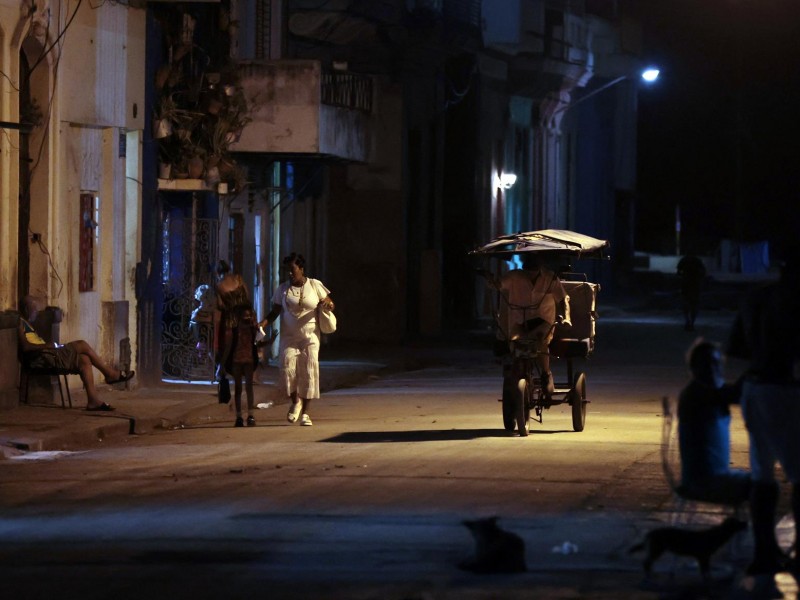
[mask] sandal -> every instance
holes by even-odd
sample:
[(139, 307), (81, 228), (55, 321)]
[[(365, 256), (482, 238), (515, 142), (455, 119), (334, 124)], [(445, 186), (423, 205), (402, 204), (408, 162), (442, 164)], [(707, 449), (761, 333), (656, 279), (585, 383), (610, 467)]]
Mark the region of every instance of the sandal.
[(86, 409), (88, 411), (99, 411), (108, 412), (113, 411), (116, 409), (107, 403), (104, 402), (99, 405), (95, 406), (87, 406)]
[(106, 383), (110, 385), (127, 382), (128, 380), (132, 379), (135, 374), (135, 371), (130, 371), (120, 370), (120, 376), (116, 379), (111, 379), (113, 380), (106, 379)]

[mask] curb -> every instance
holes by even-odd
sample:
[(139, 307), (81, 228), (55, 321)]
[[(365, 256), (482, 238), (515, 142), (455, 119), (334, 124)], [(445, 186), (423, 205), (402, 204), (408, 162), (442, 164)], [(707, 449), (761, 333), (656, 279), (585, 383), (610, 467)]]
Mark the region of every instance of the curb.
[[(28, 431), (16, 435), (10, 430), (7, 435), (0, 435), (0, 460), (28, 452), (38, 452), (68, 450), (90, 449), (110, 438), (132, 435), (143, 435), (158, 430), (167, 430), (225, 422), (233, 418), (228, 404), (220, 404), (214, 401), (202, 402), (196, 400), (183, 402), (166, 407), (153, 416), (139, 417), (125, 412), (80, 414), (74, 418), (73, 424), (64, 425), (68, 430), (40, 437)], [(379, 362), (363, 363), (359, 361), (347, 362), (346, 366), (337, 365), (337, 361), (331, 361), (322, 367), (320, 387), (322, 393), (358, 385), (379, 374), (402, 370), (401, 366)], [(261, 387), (267, 392), (263, 401), (272, 402), (274, 406), (288, 403), (288, 399), (281, 394), (274, 383), (267, 383)], [(86, 418), (98, 419), (96, 424), (87, 423)]]

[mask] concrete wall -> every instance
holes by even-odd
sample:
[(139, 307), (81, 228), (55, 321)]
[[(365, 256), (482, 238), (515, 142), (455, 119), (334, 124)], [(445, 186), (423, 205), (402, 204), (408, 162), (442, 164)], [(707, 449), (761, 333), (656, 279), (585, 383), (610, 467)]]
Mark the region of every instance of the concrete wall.
[(375, 107), (370, 126), (375, 133), (370, 151), (372, 158), (369, 164), (332, 167), (329, 197), (324, 208), (326, 221), (326, 285), (330, 288), (337, 307), (338, 329), (336, 339), (372, 340), (389, 343), (401, 340), (405, 332), (407, 274), (406, 269), (406, 210), (403, 193), (403, 156), (402, 152), (403, 102), (399, 85), (378, 81), (380, 101)]
[[(0, 360), (0, 410), (13, 408), (18, 405), (18, 386), (19, 364), (16, 358), (18, 343), (17, 337), (18, 319), (18, 313), (11, 311), (2, 311), (0, 315), (0, 348), (5, 349), (3, 360)], [(9, 360), (10, 356), (14, 356), (14, 360)]]
[(242, 77), (241, 83), (252, 121), (244, 128), (240, 140), (231, 146), (233, 152), (282, 152), (315, 153), (319, 151), (320, 85), (321, 70), (318, 61), (280, 61), (263, 64), (243, 65), (240, 69)]
[(259, 152), (325, 154), (348, 160), (366, 161), (366, 116), (357, 111), (321, 105), (321, 65), (319, 61), (301, 60), (287, 60), (257, 64), (243, 65), (240, 69), (243, 90), (252, 120), (246, 125), (238, 142), (231, 145), (232, 152)]

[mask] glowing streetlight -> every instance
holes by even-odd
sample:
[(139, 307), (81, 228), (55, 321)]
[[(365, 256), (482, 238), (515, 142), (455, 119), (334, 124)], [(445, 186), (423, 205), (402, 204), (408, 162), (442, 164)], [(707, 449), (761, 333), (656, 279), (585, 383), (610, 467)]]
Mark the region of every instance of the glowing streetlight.
[(516, 182), (517, 178), (516, 174), (510, 173), (501, 173), (498, 182), (498, 187), (505, 190), (511, 188)]
[(652, 67), (648, 67), (641, 72), (641, 77), (644, 81), (648, 83), (652, 83), (656, 81), (659, 76), (660, 72), (659, 68)]
[[(625, 80), (630, 78), (630, 75), (623, 75), (610, 81), (598, 88), (581, 97), (567, 106), (562, 110), (565, 112), (584, 101), (609, 88), (620, 83)], [(651, 66), (642, 70), (639, 74), (640, 78), (648, 85), (654, 83), (658, 78), (660, 74), (660, 70), (655, 67)]]

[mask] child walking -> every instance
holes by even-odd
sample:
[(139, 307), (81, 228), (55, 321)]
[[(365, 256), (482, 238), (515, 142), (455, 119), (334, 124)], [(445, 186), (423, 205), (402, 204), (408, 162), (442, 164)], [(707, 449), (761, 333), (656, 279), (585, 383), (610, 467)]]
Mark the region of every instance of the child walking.
[(247, 426), (255, 426), (253, 382), (254, 373), (258, 363), (257, 348), (255, 344), (257, 323), (254, 310), (250, 304), (245, 304), (236, 307), (229, 327), (225, 333), (230, 343), (225, 344), (225, 354), (222, 358), (221, 365), (232, 377), (234, 381), (234, 398), (236, 413), (235, 427), (243, 427), (241, 399), (242, 393), (242, 378), (244, 382), (248, 411)]

